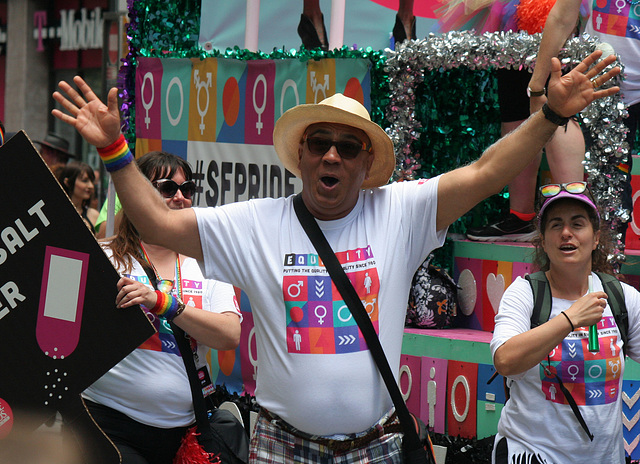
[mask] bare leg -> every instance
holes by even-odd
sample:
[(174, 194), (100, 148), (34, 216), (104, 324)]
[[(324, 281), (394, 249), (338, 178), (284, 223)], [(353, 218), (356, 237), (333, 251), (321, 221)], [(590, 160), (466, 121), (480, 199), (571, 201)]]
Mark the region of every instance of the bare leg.
[(325, 42), (325, 32), (323, 20), (323, 16), (322, 12), (320, 8), (319, 0), (303, 0), (303, 15), (307, 17), (313, 24), (317, 34), (323, 46), (329, 45)]
[(399, 0), (399, 9), (398, 7), (397, 15), (404, 27), (406, 35), (406, 37), (416, 39), (413, 35), (413, 26), (415, 19), (413, 12), (414, 0)]
[(572, 120), (568, 123), (566, 133), (564, 127), (559, 128), (553, 138), (549, 141), (545, 147), (547, 158), (554, 182), (559, 183), (563, 183), (575, 181), (582, 181), (584, 178), (584, 171), (582, 163), (585, 151), (585, 144), (582, 132), (577, 122)]
[[(508, 185), (510, 209), (525, 214), (534, 212), (534, 205), (538, 171), (541, 159), (541, 153), (518, 175)], [(525, 120), (509, 122), (502, 123), (501, 130), (503, 136), (517, 128)]]
[[(575, 121), (569, 121), (566, 132), (564, 127), (558, 128), (554, 136), (545, 147), (547, 158), (554, 182), (560, 183), (583, 180), (584, 174), (582, 163), (585, 151), (585, 142), (579, 126)], [(541, 154), (536, 158), (508, 185), (510, 209), (522, 213), (534, 213), (537, 177), (541, 156)], [(503, 136), (505, 128), (509, 132), (508, 125), (512, 130), (523, 121), (503, 124)]]

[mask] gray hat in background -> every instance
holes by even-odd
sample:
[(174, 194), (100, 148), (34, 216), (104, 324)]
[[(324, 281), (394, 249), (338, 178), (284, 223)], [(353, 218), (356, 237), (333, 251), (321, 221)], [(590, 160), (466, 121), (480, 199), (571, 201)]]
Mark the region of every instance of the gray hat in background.
[(35, 141), (35, 143), (57, 150), (65, 154), (70, 157), (75, 158), (75, 155), (70, 152), (69, 149), (70, 146), (69, 141), (58, 135), (54, 133), (50, 132), (46, 136), (43, 141)]

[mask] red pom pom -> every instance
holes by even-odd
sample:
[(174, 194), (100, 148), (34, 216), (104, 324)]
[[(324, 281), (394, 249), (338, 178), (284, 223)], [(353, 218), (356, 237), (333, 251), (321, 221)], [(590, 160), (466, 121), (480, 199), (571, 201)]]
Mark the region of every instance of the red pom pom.
[(518, 28), (532, 34), (542, 32), (548, 15), (556, 0), (521, 0), (517, 8)]
[(187, 432), (183, 438), (179, 449), (173, 461), (173, 464), (221, 464), (219, 456), (206, 452), (197, 440), (198, 433), (196, 431), (196, 427), (192, 427)]

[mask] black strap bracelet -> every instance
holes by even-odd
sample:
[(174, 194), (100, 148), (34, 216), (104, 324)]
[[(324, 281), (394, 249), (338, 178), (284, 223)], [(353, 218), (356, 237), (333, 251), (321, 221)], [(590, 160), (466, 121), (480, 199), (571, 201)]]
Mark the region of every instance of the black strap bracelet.
[(546, 102), (542, 107), (542, 111), (546, 119), (555, 124), (559, 126), (563, 126), (567, 124), (570, 118), (568, 117), (563, 117), (559, 115), (549, 108), (548, 104)]
[(543, 90), (535, 91), (530, 88), (531, 87), (527, 87), (527, 93), (528, 97), (538, 97), (542, 96), (546, 94), (546, 88), (541, 89)]
[(572, 322), (567, 314), (563, 311), (561, 311), (561, 314), (563, 314), (569, 323), (571, 327), (573, 333), (574, 330), (575, 332), (575, 328)]

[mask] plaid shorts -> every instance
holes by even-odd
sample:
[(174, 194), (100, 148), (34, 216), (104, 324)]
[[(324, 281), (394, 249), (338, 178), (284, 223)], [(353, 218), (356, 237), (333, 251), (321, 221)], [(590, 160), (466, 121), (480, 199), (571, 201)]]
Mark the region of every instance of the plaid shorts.
[(268, 419), (262, 410), (255, 425), (255, 432), (251, 441), (249, 464), (313, 463), (330, 464), (349, 464), (353, 463), (370, 464), (399, 464), (403, 463), (402, 444), (402, 433), (385, 434), (360, 447), (346, 451), (336, 451), (323, 444), (313, 441), (314, 436), (298, 430), (271, 414), (276, 420), (272, 421)]

